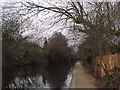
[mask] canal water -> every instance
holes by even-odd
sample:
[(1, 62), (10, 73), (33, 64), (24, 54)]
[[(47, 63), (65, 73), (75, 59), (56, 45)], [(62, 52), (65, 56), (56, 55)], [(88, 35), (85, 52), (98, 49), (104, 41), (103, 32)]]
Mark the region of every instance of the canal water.
[(72, 76), (72, 69), (74, 65), (70, 65), (64, 64), (66, 65), (61, 64), (63, 65), (58, 64), (55, 64), (51, 65), (38, 65), (30, 66), (18, 67), (8, 68), (3, 70), (2, 73), (3, 77), (2, 75), (2, 87), (5, 88), (13, 88), (11, 89), (20, 88), (47, 88), (51, 89), (49, 88), (69, 88), (71, 82)]

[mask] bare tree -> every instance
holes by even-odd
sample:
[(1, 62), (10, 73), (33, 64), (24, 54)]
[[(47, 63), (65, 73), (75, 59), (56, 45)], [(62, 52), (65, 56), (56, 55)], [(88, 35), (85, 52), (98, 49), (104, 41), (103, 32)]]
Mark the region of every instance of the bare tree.
[[(103, 38), (106, 38), (111, 41), (112, 41), (117, 38), (118, 38), (120, 32), (119, 31), (119, 27), (118, 27), (119, 22), (118, 17), (119, 19), (119, 13), (117, 8), (119, 7), (119, 2), (112, 3), (108, 2), (94, 2), (90, 3), (78, 2), (80, 1), (75, 2), (71, 1), (65, 6), (57, 6), (53, 5), (49, 7), (47, 6), (42, 5), (31, 2), (27, 2), (23, 3), (22, 1), (22, 5), (23, 4), (28, 8), (28, 12), (32, 11), (32, 13), (36, 13), (35, 12), (38, 14), (39, 13), (48, 11), (55, 12), (55, 14), (54, 16), (58, 18), (56, 22), (53, 22), (53, 26), (54, 25), (62, 20), (66, 20), (64, 21), (66, 24), (68, 20), (69, 21), (73, 22), (72, 26), (68, 27), (69, 28), (75, 30), (79, 30), (79, 32), (82, 32), (88, 34), (86, 35), (91, 35), (98, 39), (98, 40), (100, 43)], [(99, 47), (100, 49), (102, 48), (100, 47)], [(86, 5), (87, 7), (84, 6)]]

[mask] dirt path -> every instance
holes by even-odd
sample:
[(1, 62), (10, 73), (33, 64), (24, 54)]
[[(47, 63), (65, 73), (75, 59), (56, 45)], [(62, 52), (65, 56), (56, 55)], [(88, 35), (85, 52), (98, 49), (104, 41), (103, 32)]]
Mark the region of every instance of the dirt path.
[(72, 81), (70, 87), (71, 88), (97, 88), (95, 85), (95, 79), (90, 75), (86, 72), (85, 71), (85, 70), (81, 64), (80, 62), (77, 62), (75, 65), (73, 72), (73, 76)]

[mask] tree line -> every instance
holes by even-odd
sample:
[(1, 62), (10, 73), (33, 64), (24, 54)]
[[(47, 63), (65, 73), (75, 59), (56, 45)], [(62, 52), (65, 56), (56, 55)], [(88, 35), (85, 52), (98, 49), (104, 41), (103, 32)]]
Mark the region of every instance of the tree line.
[[(21, 30), (23, 30), (26, 28), (23, 28), (25, 22), (21, 22), (23, 21), (23, 18), (15, 16), (10, 16), (4, 15), (4, 17), (2, 19), (2, 28), (3, 32), (2, 37), (3, 40), (2, 45), (2, 52), (3, 50), (2, 58), (3, 62), (3, 67), (20, 66), (30, 65), (39, 64), (47, 64), (62, 63), (67, 62), (69, 61), (72, 54), (72, 51), (70, 47), (68, 47), (67, 40), (64, 35), (61, 34), (56, 32), (50, 39), (47, 40), (47, 38), (44, 43), (44, 46), (42, 47), (37, 43), (30, 40), (30, 36), (27, 36), (20, 34), (25, 32)], [(27, 21), (26, 22), (27, 24)]]

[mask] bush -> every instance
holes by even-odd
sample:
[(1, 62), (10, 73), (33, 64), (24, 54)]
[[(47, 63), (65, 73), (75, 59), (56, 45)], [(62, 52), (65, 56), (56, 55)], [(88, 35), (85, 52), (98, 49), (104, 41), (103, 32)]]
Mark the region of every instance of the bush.
[(109, 74), (110, 72), (111, 74), (104, 75), (103, 78), (104, 83), (105, 87), (112, 88), (119, 88), (120, 86), (120, 68), (116, 67), (115, 67), (111, 70), (109, 70)]

